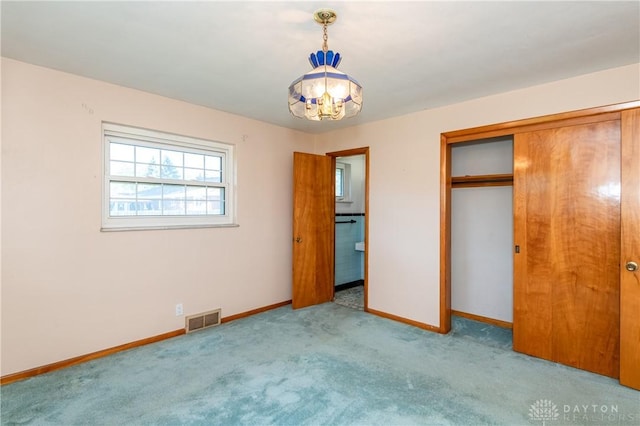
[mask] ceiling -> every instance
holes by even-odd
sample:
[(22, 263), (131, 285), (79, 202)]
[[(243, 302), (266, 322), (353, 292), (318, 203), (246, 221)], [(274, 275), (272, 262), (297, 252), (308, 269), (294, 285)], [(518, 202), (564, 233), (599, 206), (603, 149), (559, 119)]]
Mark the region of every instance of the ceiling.
[[(311, 133), (319, 133), (610, 68), (640, 62), (640, 2), (593, 1), (549, 2), (399, 2), (223, 1), (185, 2), (145, 1), (14, 2), (1, 1), (2, 56), (121, 85)], [(291, 82), (310, 69), (308, 54), (321, 49), (322, 29), (313, 19), (313, 12), (322, 6), (335, 9), (339, 18), (329, 29), (329, 47), (343, 56), (339, 69), (357, 79), (363, 86), (364, 105), (360, 116), (336, 122), (312, 122), (291, 116), (287, 107), (287, 88)]]

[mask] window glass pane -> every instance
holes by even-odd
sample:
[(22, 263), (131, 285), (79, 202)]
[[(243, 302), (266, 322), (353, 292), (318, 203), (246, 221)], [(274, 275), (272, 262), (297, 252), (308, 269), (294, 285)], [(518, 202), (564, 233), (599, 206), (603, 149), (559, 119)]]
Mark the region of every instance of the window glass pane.
[(205, 198), (209, 201), (213, 201), (222, 200), (224, 199), (224, 189), (222, 188), (216, 188), (208, 187), (207, 190), (207, 198)]
[(224, 203), (221, 201), (208, 201), (207, 204), (207, 214), (219, 215), (223, 215), (225, 214), (224, 209)]
[(189, 153), (185, 153), (184, 156), (184, 163), (185, 167), (195, 168), (200, 169), (204, 169), (204, 155), (198, 154)]
[(134, 163), (129, 162), (117, 161), (110, 161), (110, 175), (115, 176), (127, 176), (134, 177)]
[(160, 157), (160, 150), (155, 148), (136, 146), (136, 156), (135, 160), (137, 163), (154, 164), (158, 164)]
[(151, 148), (144, 146), (136, 146), (136, 162), (139, 163), (147, 163), (147, 164), (151, 163), (158, 164), (158, 160), (160, 159), (160, 150), (156, 148)]
[(130, 201), (128, 204), (128, 209), (132, 216), (137, 214), (137, 202), (133, 201)]
[(185, 168), (184, 171), (184, 180), (200, 181), (204, 181), (204, 176), (203, 174), (204, 170), (202, 169)]
[(154, 215), (158, 216), (162, 215), (161, 205), (162, 193), (162, 184), (153, 184), (137, 183), (137, 215), (142, 215), (149, 216)]
[(185, 199), (185, 185), (166, 185), (166, 184), (162, 186), (163, 199)]
[(160, 169), (159, 165), (160, 153), (159, 149), (138, 146), (136, 149), (136, 177), (153, 177), (157, 178), (160, 177)]
[(207, 214), (221, 215), (225, 215), (224, 202), (224, 188), (207, 188)]
[(111, 142), (109, 149), (110, 149), (109, 158), (112, 160), (116, 160), (132, 162), (135, 160), (134, 153), (134, 146), (130, 145), (115, 143)]
[(214, 170), (219, 171), (221, 170), (221, 166), (222, 158), (217, 156), (206, 156), (205, 159), (205, 168), (208, 170)]
[(131, 211), (129, 207), (131, 203), (131, 200), (117, 199), (112, 199), (110, 202), (110, 216), (128, 216), (135, 215), (135, 210)]
[(185, 215), (185, 186), (181, 185), (163, 185), (163, 215)]
[(147, 177), (160, 178), (160, 166), (156, 164), (146, 164), (136, 163), (136, 177)]
[(207, 215), (206, 207), (207, 187), (187, 186), (186, 191), (186, 215)]
[(179, 167), (183, 167), (183, 153), (181, 152), (169, 150), (161, 150), (162, 160), (162, 165), (171, 165)]
[(186, 214), (189, 215), (205, 215), (207, 214), (206, 209), (206, 202), (204, 201), (186, 201)]
[(205, 156), (205, 181), (210, 182), (222, 182), (222, 157), (214, 156)]
[(185, 204), (184, 200), (178, 200), (166, 199), (161, 202), (163, 207), (162, 214), (165, 215), (173, 215), (180, 216), (185, 215)]
[(162, 214), (161, 207), (160, 209), (161, 204), (159, 200), (145, 199), (138, 199), (137, 215), (154, 216), (159, 216)]
[(128, 182), (115, 182), (111, 181), (110, 184), (110, 195), (112, 199), (136, 199), (136, 184)]
[(205, 181), (210, 182), (222, 183), (222, 175), (220, 171), (214, 171), (206, 170), (205, 173)]
[(168, 179), (183, 180), (183, 168), (169, 165), (162, 164), (161, 169), (161, 177), (164, 179)]
[(207, 189), (206, 187), (194, 186), (187, 186), (186, 189), (186, 199), (189, 200), (202, 200), (202, 201), (206, 200), (207, 196)]
[(162, 197), (162, 184), (157, 184), (137, 183), (137, 199), (154, 200), (160, 200)]
[(180, 152), (163, 149), (161, 153), (162, 155), (162, 163), (160, 172), (160, 176), (164, 179), (178, 179), (182, 180), (182, 160), (183, 154)]
[(161, 153), (162, 157), (161, 172), (161, 178), (170, 179), (183, 180), (183, 154), (180, 152), (168, 150), (162, 150)]
[(335, 193), (336, 197), (343, 197), (344, 195), (344, 170), (339, 168), (336, 169)]

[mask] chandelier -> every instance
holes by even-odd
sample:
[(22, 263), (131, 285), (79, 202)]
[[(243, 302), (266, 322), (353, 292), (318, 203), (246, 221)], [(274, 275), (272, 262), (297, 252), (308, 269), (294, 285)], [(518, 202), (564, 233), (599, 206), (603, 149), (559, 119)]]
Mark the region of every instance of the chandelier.
[(344, 73), (336, 69), (341, 61), (341, 55), (328, 49), (328, 41), (327, 26), (332, 24), (337, 18), (335, 11), (328, 9), (319, 9), (314, 14), (314, 20), (323, 26), (323, 39), (322, 50), (310, 54), (309, 61), (314, 69), (294, 81), (289, 87), (289, 110), (294, 116), (316, 121), (323, 120), (339, 120), (357, 115), (362, 107), (362, 88), (356, 80)]

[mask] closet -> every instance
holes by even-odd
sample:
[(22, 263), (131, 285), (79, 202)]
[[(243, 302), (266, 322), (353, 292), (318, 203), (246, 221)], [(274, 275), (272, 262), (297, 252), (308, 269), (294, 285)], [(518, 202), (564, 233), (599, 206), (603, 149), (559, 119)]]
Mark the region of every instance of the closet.
[(513, 136), (513, 347), (515, 351), (619, 379), (623, 384), (640, 390), (640, 322), (637, 317), (640, 306), (640, 273), (635, 265), (640, 261), (640, 167), (640, 101), (451, 132), (442, 133), (441, 266), (441, 332), (450, 331), (452, 271), (451, 254), (452, 191), (457, 181), (452, 175), (452, 147), (460, 143), (498, 137)]

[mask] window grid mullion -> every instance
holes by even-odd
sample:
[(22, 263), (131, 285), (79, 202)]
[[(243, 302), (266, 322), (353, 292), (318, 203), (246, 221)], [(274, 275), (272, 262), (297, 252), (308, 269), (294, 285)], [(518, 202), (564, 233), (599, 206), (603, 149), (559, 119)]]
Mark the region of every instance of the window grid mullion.
[(207, 187), (226, 188), (227, 184), (224, 182), (214, 182), (196, 181), (174, 180), (158, 178), (138, 177), (111, 175), (107, 177), (110, 182), (122, 182), (139, 183), (162, 184), (194, 186)]

